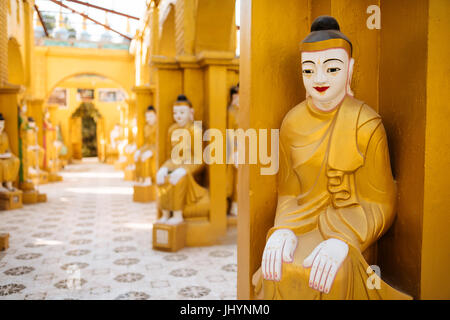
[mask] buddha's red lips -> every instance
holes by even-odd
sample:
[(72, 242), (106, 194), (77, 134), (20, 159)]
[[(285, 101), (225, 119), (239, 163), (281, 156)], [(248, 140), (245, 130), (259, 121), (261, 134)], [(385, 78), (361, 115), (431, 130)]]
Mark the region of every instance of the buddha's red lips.
[(315, 87), (313, 88), (319, 92), (325, 92), (328, 88), (329, 90), (329, 86), (325, 86), (327, 87)]

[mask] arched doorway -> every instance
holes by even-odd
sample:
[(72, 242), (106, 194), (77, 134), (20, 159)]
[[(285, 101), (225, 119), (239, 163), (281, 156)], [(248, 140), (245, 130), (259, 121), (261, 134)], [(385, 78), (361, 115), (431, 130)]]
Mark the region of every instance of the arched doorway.
[[(61, 125), (62, 136), (68, 148), (67, 161), (80, 160), (84, 157), (98, 157), (99, 161), (106, 162), (106, 148), (109, 144), (110, 133), (118, 122), (125, 125), (128, 108), (128, 93), (116, 81), (100, 75), (92, 73), (88, 74), (78, 74), (61, 80), (53, 90), (46, 101), (52, 115), (52, 121)], [(82, 116), (90, 113), (91, 116)]]
[(72, 138), (73, 158), (78, 159), (92, 157), (97, 157), (102, 158), (103, 153), (101, 140), (104, 139), (103, 134), (103, 119), (100, 113), (91, 102), (82, 102), (76, 110), (71, 114), (72, 129), (71, 140)]

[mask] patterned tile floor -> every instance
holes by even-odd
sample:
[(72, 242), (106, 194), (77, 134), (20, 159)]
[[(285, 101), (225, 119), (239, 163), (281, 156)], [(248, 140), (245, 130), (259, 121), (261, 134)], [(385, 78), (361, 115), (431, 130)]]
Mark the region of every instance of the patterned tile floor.
[(158, 252), (151, 249), (151, 236), (152, 224), (156, 219), (155, 203), (141, 204), (132, 202), (132, 185), (122, 179), (122, 173), (116, 171), (110, 166), (87, 160), (81, 164), (68, 166), (62, 173), (64, 182), (40, 186), (40, 191), (47, 193), (48, 202), (11, 211), (0, 211), (0, 232), (10, 233), (10, 249), (0, 253), (0, 299), (236, 299), (236, 228), (231, 228), (219, 245), (210, 247), (186, 248), (175, 253)]

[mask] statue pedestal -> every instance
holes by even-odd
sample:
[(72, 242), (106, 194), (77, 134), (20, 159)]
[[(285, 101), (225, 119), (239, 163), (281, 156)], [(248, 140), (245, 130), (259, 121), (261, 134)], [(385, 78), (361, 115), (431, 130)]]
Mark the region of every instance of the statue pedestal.
[(39, 193), (39, 191), (35, 189), (35, 185), (30, 181), (25, 181), (27, 182), (23, 182), (20, 184), (20, 188), (23, 192), (22, 196), (22, 200), (23, 204), (33, 204), (41, 202), (46, 202), (47, 200), (46, 194), (43, 194)]
[(151, 202), (156, 200), (156, 190), (155, 186), (152, 185), (148, 186), (139, 186), (135, 185), (134, 188), (133, 201), (138, 202)]
[(40, 184), (40, 185), (45, 184), (47, 184), (49, 181), (49, 175), (48, 173), (44, 171), (40, 171), (39, 173), (34, 174), (30, 173), (29, 176), (35, 185)]
[(172, 225), (157, 223), (153, 224), (153, 249), (174, 252), (179, 250), (185, 247), (186, 242), (187, 226), (185, 222), (176, 225)]
[(61, 176), (56, 173), (49, 173), (48, 178), (49, 182), (59, 182), (63, 180), (62, 176)]
[(35, 190), (23, 190), (23, 204), (34, 204), (38, 202), (38, 192)]
[(0, 193), (0, 210), (10, 210), (15, 209), (22, 208), (23, 204), (22, 203), (22, 195), (23, 195), (22, 191), (18, 190), (17, 191)]
[(7, 233), (3, 233), (1, 234), (0, 235), (0, 251), (3, 251), (9, 248), (9, 234)]
[(125, 169), (124, 172), (124, 177), (125, 181), (134, 181), (135, 179), (135, 170), (127, 169)]
[(232, 215), (228, 215), (227, 218), (227, 226), (230, 227), (235, 226), (233, 227), (237, 226), (237, 220), (238, 222), (237, 216)]

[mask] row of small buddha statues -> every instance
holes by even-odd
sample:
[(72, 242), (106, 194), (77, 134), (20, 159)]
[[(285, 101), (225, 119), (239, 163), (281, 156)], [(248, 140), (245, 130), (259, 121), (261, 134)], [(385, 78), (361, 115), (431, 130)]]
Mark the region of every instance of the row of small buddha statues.
[[(172, 133), (178, 129), (185, 129), (189, 131), (193, 140), (195, 127), (193, 106), (185, 95), (179, 95), (175, 101), (172, 109), (174, 122), (169, 128), (166, 140), (169, 147), (166, 160), (158, 169), (156, 168), (157, 124), (156, 108), (149, 106), (145, 112), (144, 141), (143, 145), (138, 149), (136, 141), (137, 130), (135, 129), (136, 119), (131, 130), (132, 137), (127, 145), (119, 144), (124, 140), (117, 139), (116, 144), (119, 156), (115, 166), (125, 172), (125, 180), (135, 180), (134, 193), (134, 200), (143, 202), (154, 201), (158, 196), (161, 216), (157, 222), (172, 225), (180, 224), (187, 218), (194, 218), (207, 217), (209, 212), (209, 194), (205, 177), (206, 164), (192, 164), (185, 161), (179, 165), (171, 159), (172, 148), (179, 142), (172, 140)], [(237, 216), (237, 165), (227, 165), (227, 195), (229, 202), (229, 216)], [(230, 104), (228, 108), (227, 128), (232, 129), (238, 129), (237, 116), (239, 104), (239, 85), (230, 88)], [(183, 150), (190, 150), (191, 155), (180, 155), (188, 160), (193, 158), (193, 148), (187, 147)], [(114, 127), (110, 137), (119, 138), (119, 129)], [(192, 140), (190, 146), (194, 145)]]
[(30, 204), (46, 201), (46, 196), (38, 191), (36, 187), (47, 182), (60, 181), (62, 178), (58, 175), (58, 171), (62, 168), (63, 162), (60, 156), (61, 150), (65, 147), (61, 139), (58, 139), (59, 129), (51, 124), (49, 113), (45, 113), (43, 124), (43, 146), (39, 145), (38, 132), (39, 128), (33, 118), (26, 116), (26, 105), (24, 105), (19, 112), (19, 151), (17, 155), (12, 152), (9, 137), (5, 130), (6, 126), (6, 120), (2, 114), (0, 114), (0, 180), (1, 184), (0, 189), (0, 209), (6, 210), (20, 208), (23, 203)]

